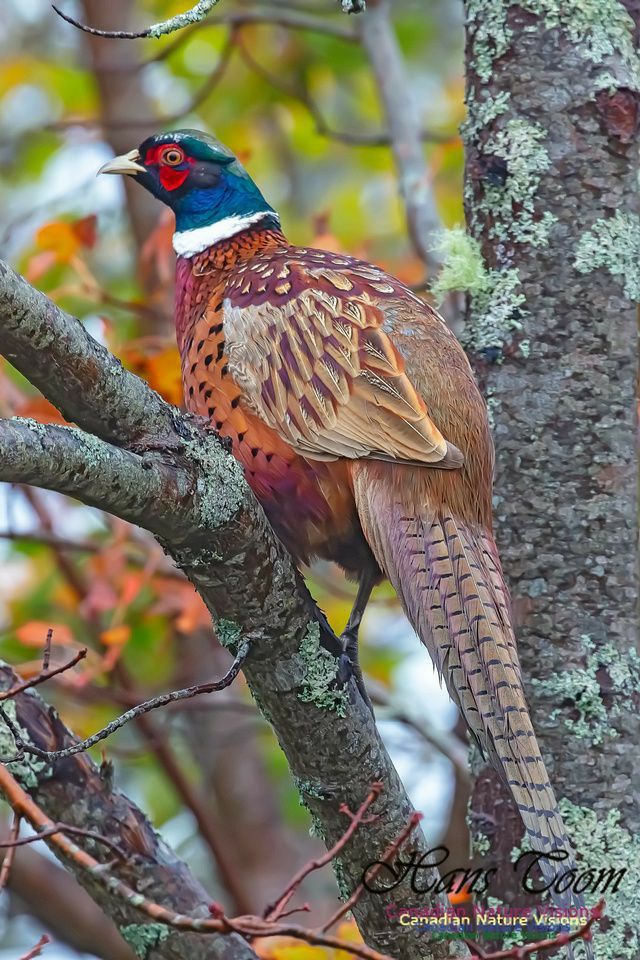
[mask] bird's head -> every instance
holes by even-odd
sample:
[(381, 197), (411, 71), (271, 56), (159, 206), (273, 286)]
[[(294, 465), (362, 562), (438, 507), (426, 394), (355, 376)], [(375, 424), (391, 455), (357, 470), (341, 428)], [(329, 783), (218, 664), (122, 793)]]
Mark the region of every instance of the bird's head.
[(279, 218), (233, 153), (213, 136), (196, 130), (178, 130), (149, 137), (137, 148), (104, 164), (98, 172), (131, 175), (145, 188), (174, 211), (176, 218), (175, 248), (179, 254), (190, 256), (256, 223), (266, 227), (279, 227)]

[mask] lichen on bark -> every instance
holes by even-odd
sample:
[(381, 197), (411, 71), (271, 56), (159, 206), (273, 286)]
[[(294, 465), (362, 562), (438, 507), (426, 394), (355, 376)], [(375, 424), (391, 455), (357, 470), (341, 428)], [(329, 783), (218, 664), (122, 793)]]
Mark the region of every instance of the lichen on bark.
[[(630, 4), (611, 0), (467, 0), (467, 101), (470, 116), (463, 130), (467, 151), (465, 206), (470, 234), (479, 244), (486, 271), (518, 271), (516, 326), (504, 329), (501, 353), (478, 350), (475, 330), (482, 327), (484, 304), (476, 294), (468, 318), (472, 358), (489, 402), (496, 449), (495, 519), (498, 544), (512, 594), (520, 654), (534, 724), (556, 793), (594, 818), (583, 823), (567, 814), (567, 830), (585, 864), (590, 864), (589, 830), (596, 823), (609, 835), (616, 826), (629, 838), (640, 834), (637, 774), (640, 763), (640, 737), (637, 644), (637, 533), (635, 383), (637, 257), (634, 253), (638, 211), (637, 158), (633, 120), (640, 115), (639, 90), (640, 59), (633, 43), (640, 16)], [(549, 160), (535, 184), (533, 220), (548, 223), (543, 243), (494, 228), (514, 162), (495, 167), (496, 154), (487, 148), (511, 122), (522, 120), (545, 135), (538, 140)], [(487, 767), (478, 769), (470, 813), (471, 831), (491, 840), (493, 857), (505, 861), (520, 839), (520, 824), (504, 805), (499, 829), (490, 822), (499, 788)], [(619, 897), (607, 904), (611, 925), (595, 949), (598, 958), (638, 956), (635, 935), (628, 926), (626, 903)], [(630, 869), (636, 855), (631, 845), (626, 856)], [(517, 902), (517, 889), (504, 892)]]

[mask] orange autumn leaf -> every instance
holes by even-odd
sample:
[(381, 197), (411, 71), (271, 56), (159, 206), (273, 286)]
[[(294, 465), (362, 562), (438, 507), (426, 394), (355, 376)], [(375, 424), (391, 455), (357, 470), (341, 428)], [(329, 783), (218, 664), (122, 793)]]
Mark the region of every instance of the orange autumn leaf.
[(74, 643), (73, 635), (68, 625), (62, 624), (50, 623), (45, 621), (33, 620), (24, 624), (16, 630), (16, 635), (20, 642), (26, 646), (39, 647), (44, 647), (49, 628), (53, 631), (53, 643), (60, 645), (70, 645)]
[(146, 366), (146, 378), (152, 388), (163, 396), (169, 402), (179, 406), (183, 401), (183, 390), (181, 376), (179, 351), (174, 347), (170, 347), (148, 358)]
[(210, 627), (210, 615), (203, 601), (190, 583), (168, 578), (157, 578), (155, 584), (158, 594), (158, 599), (152, 608), (153, 613), (165, 614), (175, 617), (174, 626), (180, 633), (189, 634), (197, 629)]
[(143, 351), (134, 347), (130, 347), (120, 353), (121, 359), (130, 370), (148, 382), (151, 387), (170, 403), (179, 406), (183, 403), (183, 390), (182, 386), (179, 353), (177, 347), (173, 344), (152, 353)]
[(41, 279), (58, 261), (57, 255), (52, 250), (47, 250), (35, 254), (29, 258), (25, 271), (25, 277), (30, 283), (35, 283)]
[(72, 226), (73, 231), (81, 246), (91, 249), (95, 246), (97, 238), (97, 217), (94, 213), (83, 218), (73, 221)]
[(100, 635), (101, 642), (106, 646), (110, 647), (114, 646), (122, 646), (130, 639), (131, 629), (128, 625), (121, 625), (102, 631)]
[(30, 260), (27, 269), (27, 275), (30, 280), (38, 279), (42, 275), (56, 263), (69, 263), (78, 253), (83, 248), (92, 248), (96, 241), (96, 215), (92, 215), (73, 221), (52, 221), (43, 225), (37, 232), (35, 238), (35, 244), (38, 251)]

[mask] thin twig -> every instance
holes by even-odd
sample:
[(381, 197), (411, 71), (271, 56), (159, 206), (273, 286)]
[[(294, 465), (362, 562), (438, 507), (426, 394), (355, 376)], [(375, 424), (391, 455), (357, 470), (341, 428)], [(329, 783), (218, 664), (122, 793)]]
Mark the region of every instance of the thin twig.
[[(388, 862), (401, 848), (422, 819), (422, 814), (414, 813), (405, 827), (394, 842), (387, 848), (380, 862), (373, 867), (368, 873), (369, 878), (373, 879), (381, 870), (383, 864)], [(364, 883), (360, 883), (351, 895), (323, 925), (321, 929), (324, 933), (340, 920), (353, 908), (365, 891)]]
[[(0, 703), (13, 698), (26, 690), (39, 685), (56, 676), (68, 671), (87, 656), (87, 648), (82, 648), (77, 654), (68, 661), (61, 665), (50, 669), (45, 669), (45, 659), (48, 657), (46, 648), (43, 660), (43, 669), (35, 676), (28, 680), (23, 681), (6, 691), (0, 692)], [(48, 635), (53, 631), (49, 631)]]
[(20, 957), (20, 960), (33, 960), (40, 955), (43, 948), (51, 942), (51, 938), (46, 934), (43, 934), (37, 944), (25, 954)]
[[(350, 146), (377, 147), (389, 146), (392, 142), (390, 133), (385, 132), (373, 133), (335, 130), (326, 120), (322, 112), (305, 85), (294, 86), (286, 82), (277, 74), (272, 72), (255, 59), (242, 40), (238, 37), (237, 44), (240, 53), (247, 66), (271, 85), (302, 105), (310, 115), (314, 123), (317, 134)], [(460, 135), (440, 134), (432, 131), (420, 130), (419, 135), (420, 139), (426, 142), (447, 143), (455, 141)]]
[(53, 635), (53, 628), (48, 628), (46, 636), (42, 662), (41, 672), (46, 673), (49, 669), (50, 665), (51, 651)]
[(592, 928), (594, 923), (602, 919), (604, 914), (605, 901), (601, 899), (595, 907), (591, 908), (591, 914), (585, 925), (570, 933), (561, 933), (552, 938), (533, 942), (526, 945), (515, 945), (509, 948), (495, 952), (487, 953), (473, 941), (466, 940), (464, 941), (479, 960), (521, 960), (538, 953), (550, 951), (569, 944), (578, 940), (591, 941), (592, 937)]
[[(237, 45), (233, 30), (221, 50), (219, 59), (213, 71), (209, 74), (184, 107), (171, 114), (158, 117), (157, 122), (158, 127), (168, 126), (178, 121), (198, 108), (211, 94), (224, 77), (234, 51)], [(95, 123), (107, 129), (126, 129), (131, 128), (135, 129), (141, 126), (144, 122), (143, 118), (134, 118), (121, 121), (105, 121), (103, 117)]]
[(417, 110), (413, 98), (413, 89), (391, 19), (392, 5), (386, 0), (375, 0), (365, 16), (358, 19), (357, 23), (362, 45), (369, 59), (391, 138), (391, 144), (409, 231), (414, 248), (432, 277), (441, 265), (442, 256), (432, 249), (434, 235), (442, 226), (422, 148)]
[[(211, 918), (190, 917), (167, 908), (146, 898), (111, 873), (106, 865), (98, 862), (91, 855), (68, 839), (64, 834), (55, 833), (48, 838), (65, 860), (72, 862), (79, 869), (90, 874), (94, 883), (98, 883), (125, 903), (135, 905), (136, 909), (154, 921), (165, 924), (173, 929), (203, 934), (235, 932), (248, 939), (255, 937), (290, 937), (315, 945), (328, 947), (346, 952), (363, 960), (392, 960), (389, 956), (363, 944), (352, 942), (293, 924), (282, 924), (269, 922), (260, 917), (248, 915), (230, 919), (216, 910)], [(0, 765), (0, 789), (14, 810), (40, 832), (55, 826), (46, 815), (18, 783), (5, 766)]]
[(6, 887), (14, 860), (15, 854), (15, 849), (19, 842), (18, 838), (22, 819), (20, 815), (14, 811), (13, 820), (10, 835), (10, 840), (4, 843), (0, 843), (0, 847), (8, 847), (8, 851), (4, 858), (0, 872), (0, 892)]
[(90, 737), (71, 746), (57, 751), (48, 751), (24, 742), (16, 725), (1, 706), (0, 715), (13, 735), (17, 751), (16, 756), (1, 758), (0, 762), (7, 764), (22, 759), (25, 753), (50, 761), (62, 759), (83, 752), (108, 737), (132, 720), (169, 703), (193, 698), (205, 694), (222, 690), (229, 686), (238, 675), (249, 654), (251, 646), (246, 640), (240, 647), (237, 655), (226, 674), (220, 679), (165, 693), (146, 701), (127, 711)]
[(291, 898), (304, 880), (309, 874), (330, 863), (345, 846), (363, 821), (367, 811), (381, 793), (383, 784), (374, 782), (369, 793), (355, 814), (351, 813), (345, 805), (341, 806), (340, 810), (350, 816), (351, 822), (348, 828), (336, 843), (324, 854), (318, 858), (312, 859), (299, 870), (290, 881), (286, 888), (275, 903), (268, 906), (263, 913), (265, 920), (274, 921), (280, 919)]
[(43, 831), (30, 836), (19, 839), (12, 834), (12, 838), (7, 841), (0, 841), (0, 849), (7, 848), (9, 852), (3, 864), (3, 868), (9, 855), (15, 848), (48, 839), (59, 833), (66, 833), (91, 839), (106, 846), (114, 852), (118, 858), (126, 862), (130, 858), (116, 843), (99, 833), (91, 830), (60, 822)]
[(164, 21), (158, 22), (139, 32), (101, 30), (82, 23), (62, 11), (52, 3), (54, 11), (64, 20), (82, 31), (95, 36), (113, 39), (139, 39), (148, 37), (157, 38), (182, 29), (194, 23), (203, 21), (219, 0), (199, 0), (196, 4), (184, 13), (176, 15)]

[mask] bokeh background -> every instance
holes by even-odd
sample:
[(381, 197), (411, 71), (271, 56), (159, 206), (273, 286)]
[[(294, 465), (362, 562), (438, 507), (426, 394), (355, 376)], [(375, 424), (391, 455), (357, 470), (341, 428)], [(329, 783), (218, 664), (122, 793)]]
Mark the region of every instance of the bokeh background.
[[(133, 148), (151, 131), (190, 126), (212, 131), (237, 152), (278, 211), (291, 241), (345, 251), (373, 261), (428, 294), (433, 269), (410, 243), (392, 152), (386, 139), (381, 93), (353, 23), (332, 0), (256, 3), (222, 0), (205, 25), (161, 40), (119, 41), (90, 38), (57, 17), (47, 0), (3, 0), (0, 12), (0, 251), (33, 283), (82, 320), (92, 333), (169, 400), (180, 404), (179, 368), (171, 322), (173, 271), (170, 217), (141, 190), (116, 178), (95, 178), (95, 170), (115, 152)], [(53, 658), (60, 661), (85, 645), (90, 654), (78, 668), (49, 683), (44, 692), (78, 736), (87, 736), (136, 700), (221, 673), (229, 657), (218, 647), (199, 599), (145, 534), (87, 507), (34, 489), (0, 486), (0, 654), (26, 674), (37, 671), (47, 630), (54, 628)], [(227, 909), (259, 912), (317, 847), (277, 742), (257, 712), (240, 678), (231, 690), (151, 716), (108, 741), (104, 753), (114, 762), (116, 783), (143, 807), (154, 824)], [(388, 587), (379, 588), (364, 622), (362, 659), (385, 740), (432, 840), (446, 839), (458, 864), (466, 854), (466, 782), (459, 760), (464, 747), (454, 710)], [(392, 12), (417, 123), (424, 132), (425, 181), (444, 227), (462, 222), (463, 25), (459, 0), (395, 0)], [(64, 876), (40, 844), (20, 851), (0, 903), (0, 960), (18, 957), (48, 929), (56, 939), (45, 951), (49, 960), (84, 954), (124, 960), (129, 955), (115, 936), (106, 933), (70, 878)], [(64, 11), (105, 28), (141, 27), (185, 9), (188, 3), (163, 0), (65, 0)], [(57, 412), (0, 359), (0, 413), (60, 422)], [(329, 564), (309, 571), (312, 591), (338, 631), (346, 621), (354, 590)], [(329, 869), (313, 877), (304, 891), (318, 916), (335, 905), (336, 889)], [(270, 944), (263, 955), (281, 958), (327, 957), (316, 948)], [(252, 20), (309, 19), (322, 30)]]

